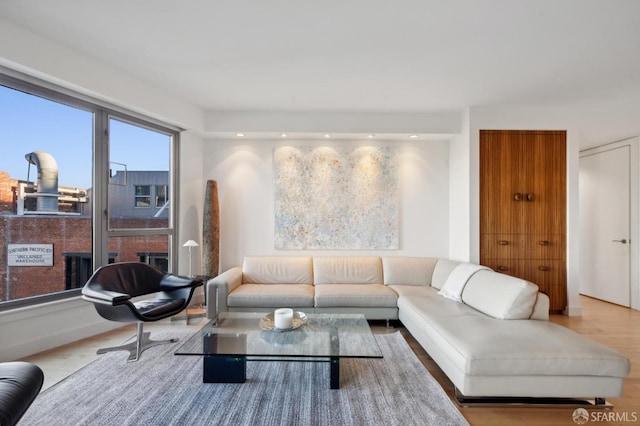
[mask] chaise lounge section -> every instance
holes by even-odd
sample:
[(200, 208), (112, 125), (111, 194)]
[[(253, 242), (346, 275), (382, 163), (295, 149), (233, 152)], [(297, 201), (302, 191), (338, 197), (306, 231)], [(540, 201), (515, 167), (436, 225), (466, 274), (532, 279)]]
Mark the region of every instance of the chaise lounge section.
[(212, 319), (221, 311), (249, 311), (268, 312), (280, 307), (290, 307), (308, 312), (339, 312), (362, 313), (369, 319), (399, 320), (443, 370), (455, 387), (460, 401), (499, 397), (520, 398), (579, 398), (604, 403), (604, 398), (621, 396), (624, 377), (628, 376), (630, 367), (628, 359), (621, 354), (591, 339), (548, 321), (549, 298), (530, 282), (495, 272), (479, 265), (429, 257), (373, 256), (247, 256), (242, 267), (232, 268), (207, 282), (207, 316)]

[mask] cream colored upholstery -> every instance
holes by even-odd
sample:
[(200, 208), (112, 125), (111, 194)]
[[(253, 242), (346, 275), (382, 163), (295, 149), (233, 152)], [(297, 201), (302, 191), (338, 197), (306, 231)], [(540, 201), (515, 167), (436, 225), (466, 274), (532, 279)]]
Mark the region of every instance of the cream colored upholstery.
[(450, 274), (461, 262), (444, 259), (439, 259), (435, 265), (432, 277), (431, 286), (439, 290), (441, 290)]
[(315, 307), (319, 308), (334, 307), (385, 307), (396, 308), (398, 295), (391, 289), (381, 284), (324, 284), (315, 286)]
[(427, 257), (392, 257), (382, 257), (384, 280), (385, 285), (425, 286), (431, 286), (431, 281), (434, 269), (438, 259)]
[(228, 295), (227, 302), (229, 307), (271, 308), (275, 306), (282, 306), (294, 308), (314, 307), (314, 290), (313, 285), (309, 284), (292, 285), (290, 284), (257, 284), (245, 283)]
[(244, 260), (242, 268), (243, 272), (243, 283), (260, 284), (313, 284), (313, 277), (312, 258), (308, 256), (247, 256)]
[(465, 396), (541, 397), (588, 398), (621, 396), (624, 377), (629, 374), (629, 362), (626, 357), (586, 337), (548, 321), (549, 298), (532, 283), (488, 270), (477, 270), (463, 279), (460, 301), (445, 298), (438, 294), (453, 271), (464, 262), (425, 257), (329, 256), (247, 256), (242, 267), (233, 267), (207, 283), (207, 316), (213, 318), (219, 310), (268, 312), (280, 307), (293, 307), (307, 312), (362, 313), (369, 319), (399, 319)]
[(482, 270), (473, 274), (466, 284), (462, 293), (462, 301), (466, 304), (485, 314), (498, 319), (529, 319), (537, 299), (538, 287), (528, 281), (486, 270)]
[(314, 283), (316, 286), (326, 284), (383, 284), (382, 265), (380, 257), (374, 256), (321, 256), (313, 258), (313, 267)]

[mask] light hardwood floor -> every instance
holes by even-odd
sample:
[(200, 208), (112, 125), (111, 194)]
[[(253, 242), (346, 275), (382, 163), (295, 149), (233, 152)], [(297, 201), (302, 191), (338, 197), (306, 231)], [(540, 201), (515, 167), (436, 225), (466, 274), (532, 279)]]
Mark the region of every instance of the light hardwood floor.
[[(622, 353), (631, 360), (631, 372), (624, 384), (624, 393), (622, 397), (607, 399), (614, 407), (608, 410), (586, 408), (591, 414), (590, 424), (596, 422), (603, 425), (619, 425), (640, 424), (640, 311), (636, 311), (586, 297), (580, 297), (584, 312), (581, 317), (552, 316), (551, 321), (567, 327), (596, 340)], [(98, 356), (94, 353), (98, 347), (118, 345), (135, 334), (135, 325), (129, 325), (119, 329), (31, 356), (23, 359), (37, 364), (45, 371), (45, 389), (82, 367)], [(462, 413), (471, 425), (507, 425), (511, 426), (524, 425), (575, 425), (572, 419), (572, 414), (576, 407), (503, 406), (475, 407), (459, 407)], [(397, 327), (424, 365), (453, 400), (453, 386), (444, 374), (428, 355), (403, 327)], [(147, 331), (196, 330), (202, 326), (201, 319), (192, 318), (187, 326), (185, 320), (171, 321), (167, 320), (145, 325)], [(383, 333), (390, 332), (382, 324), (373, 323), (372, 328), (375, 333)], [(638, 418), (637, 422), (623, 421)]]

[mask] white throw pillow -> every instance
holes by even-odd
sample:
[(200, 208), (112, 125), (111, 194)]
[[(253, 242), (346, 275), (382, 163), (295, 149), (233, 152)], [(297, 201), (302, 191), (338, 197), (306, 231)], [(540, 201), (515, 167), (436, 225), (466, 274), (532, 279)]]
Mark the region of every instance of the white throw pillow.
[(448, 277), (444, 285), (438, 293), (441, 296), (458, 302), (462, 302), (461, 296), (465, 286), (471, 276), (478, 271), (483, 270), (489, 270), (491, 269), (481, 265), (468, 263), (461, 263), (455, 267)]

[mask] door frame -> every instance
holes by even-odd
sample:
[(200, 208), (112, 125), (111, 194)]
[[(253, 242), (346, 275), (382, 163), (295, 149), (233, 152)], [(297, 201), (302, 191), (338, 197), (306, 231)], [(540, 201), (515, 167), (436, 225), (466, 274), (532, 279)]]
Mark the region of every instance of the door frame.
[(579, 157), (589, 156), (600, 153), (627, 146), (629, 147), (630, 156), (629, 163), (630, 168), (629, 205), (630, 210), (629, 214), (630, 264), (630, 269), (629, 273), (630, 281), (630, 308), (640, 310), (640, 169), (640, 137), (635, 137), (614, 142), (579, 151)]

